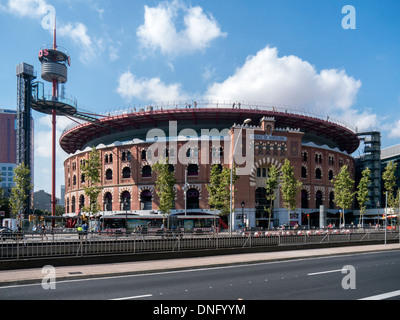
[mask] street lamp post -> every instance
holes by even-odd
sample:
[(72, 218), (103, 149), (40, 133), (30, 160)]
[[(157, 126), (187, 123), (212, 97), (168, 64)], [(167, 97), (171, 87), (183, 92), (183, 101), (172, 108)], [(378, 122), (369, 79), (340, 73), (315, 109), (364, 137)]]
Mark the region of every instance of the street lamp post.
[(241, 203), (242, 211), (242, 226), (244, 226), (244, 212), (245, 202), (244, 199)]
[(378, 199), (377, 203), (378, 215), (378, 226), (379, 226), (380, 212), (380, 202)]
[(127, 214), (128, 208), (127, 210), (128, 202), (127, 198), (124, 198), (123, 205), (123, 209), (125, 209), (125, 214), (126, 230), (126, 235), (128, 231), (128, 223)]
[(185, 209), (185, 216), (187, 216), (187, 193), (188, 189), (187, 178), (188, 166), (186, 166), (185, 171), (185, 183), (183, 189), (184, 193)]
[[(229, 228), (230, 232), (230, 235), (232, 235), (233, 222), (232, 209), (232, 203), (233, 183), (233, 173), (234, 159), (234, 155), (237, 145), (242, 133), (244, 125), (245, 125), (251, 122), (251, 119), (246, 119), (241, 127), (238, 137), (238, 138), (233, 149), (232, 154), (230, 181), (230, 224)], [(233, 136), (234, 138), (234, 133)]]
[(386, 206), (385, 213), (385, 246), (387, 243), (387, 216), (388, 212), (387, 207), (387, 201), (388, 193), (386, 190), (386, 204), (385, 208)]

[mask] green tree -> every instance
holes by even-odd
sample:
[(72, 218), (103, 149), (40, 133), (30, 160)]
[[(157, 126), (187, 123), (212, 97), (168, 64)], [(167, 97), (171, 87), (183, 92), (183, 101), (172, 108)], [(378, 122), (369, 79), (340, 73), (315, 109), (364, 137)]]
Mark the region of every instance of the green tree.
[(269, 201), (269, 207), (264, 208), (267, 213), (268, 211), (269, 217), (268, 228), (270, 228), (272, 211), (273, 211), (273, 202), (276, 198), (276, 195), (275, 190), (278, 188), (279, 184), (279, 177), (280, 173), (276, 166), (273, 165), (269, 167), (268, 174), (268, 178), (265, 182), (266, 196), (267, 201)]
[[(223, 181), (222, 168), (219, 164), (214, 164), (211, 168), (210, 178), (209, 182), (206, 186), (209, 195), (208, 198), (208, 202), (211, 208), (213, 208), (216, 210), (221, 210), (225, 207), (229, 207), (229, 190), (228, 190), (226, 181)], [(227, 189), (228, 193), (227, 195)]]
[(174, 174), (172, 170), (170, 170), (169, 160), (167, 157), (166, 159), (153, 165), (153, 169), (157, 174), (157, 179), (155, 183), (155, 188), (156, 192), (159, 197), (160, 201), (159, 208), (163, 215), (165, 220), (166, 215), (169, 215), (171, 210), (174, 208), (175, 191), (174, 187), (176, 183), (176, 178), (175, 180)]
[[(211, 208), (214, 208), (215, 210), (219, 210), (219, 216), (224, 217), (229, 216), (231, 203), (230, 204), (231, 190), (230, 186), (231, 184), (231, 169), (227, 167), (222, 168), (219, 164), (215, 164), (211, 166), (210, 181), (206, 186), (208, 193), (208, 202)], [(239, 177), (236, 173), (236, 168), (234, 164), (232, 175), (232, 194), (233, 196), (235, 191), (234, 186), (237, 181)]]
[[(225, 216), (229, 215), (230, 211), (230, 168), (222, 168), (219, 164), (215, 164), (211, 166), (210, 181), (206, 187), (209, 195), (208, 200), (210, 207), (220, 211), (220, 216)], [(234, 167), (233, 171), (232, 180), (233, 189), (236, 182), (240, 177), (236, 175), (236, 171)]]
[(363, 224), (363, 217), (366, 211), (366, 206), (365, 204), (368, 200), (369, 189), (368, 189), (371, 183), (370, 177), (371, 173), (370, 169), (366, 167), (366, 169), (362, 171), (362, 177), (360, 180), (356, 193), (357, 200), (359, 204), (360, 210), (360, 222), (362, 226)]
[(398, 203), (399, 199), (396, 196), (395, 190), (396, 186), (396, 177), (395, 173), (397, 168), (397, 164), (392, 161), (390, 161), (386, 167), (384, 172), (382, 176), (383, 181), (384, 179), (384, 184), (385, 194), (387, 190), (388, 197), (387, 195), (387, 204), (388, 208), (392, 208), (393, 209), (397, 207), (398, 207)]
[[(350, 174), (347, 165), (344, 165), (341, 169), (340, 173), (336, 176), (334, 180), (334, 184), (335, 204), (342, 209), (343, 219), (343, 225), (345, 225), (345, 210), (350, 208), (353, 202), (354, 192), (353, 193), (354, 185), (354, 180), (350, 179)], [(339, 218), (339, 226), (341, 223), (340, 216)]]
[(31, 183), (31, 176), (29, 168), (23, 163), (14, 169), (14, 180), (15, 186), (11, 190), (10, 204), (11, 212), (12, 216), (15, 217), (19, 214), (23, 214), (27, 206), (27, 201), (33, 189), (33, 185)]
[(81, 167), (81, 173), (84, 175), (85, 179), (84, 193), (89, 199), (90, 206), (82, 209), (86, 212), (96, 213), (100, 210), (100, 206), (98, 201), (98, 197), (101, 192), (101, 165), (100, 152), (93, 146), (91, 151), (89, 154), (89, 158), (84, 161)]
[(296, 209), (297, 205), (297, 196), (301, 189), (302, 183), (296, 179), (294, 173), (294, 169), (291, 165), (289, 160), (285, 158), (285, 162), (281, 169), (282, 173), (281, 180), (281, 185), (280, 185), (282, 196), (284, 206), (288, 211), (288, 220), (290, 226), (290, 213)]

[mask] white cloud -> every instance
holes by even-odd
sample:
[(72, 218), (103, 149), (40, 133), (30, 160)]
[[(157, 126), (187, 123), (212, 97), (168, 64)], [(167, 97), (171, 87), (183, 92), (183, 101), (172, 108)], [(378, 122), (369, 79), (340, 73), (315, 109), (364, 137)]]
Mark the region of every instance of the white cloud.
[[(176, 56), (178, 55), (190, 53), (207, 48), (214, 39), (221, 37), (227, 37), (226, 33), (222, 32), (215, 18), (210, 14), (205, 14), (200, 6), (192, 7), (186, 7), (181, 0), (175, 0), (172, 2), (162, 2), (156, 7), (151, 8), (145, 5), (144, 24), (137, 29), (137, 35), (142, 46), (151, 50), (160, 49), (162, 53)], [(177, 31), (177, 19), (183, 12), (183, 29)]]
[[(379, 127), (382, 120), (368, 108), (355, 108), (357, 94), (361, 86), (361, 82), (346, 74), (345, 70), (329, 69), (318, 72), (310, 63), (292, 55), (280, 57), (276, 48), (266, 47), (253, 56), (249, 56), (242, 67), (238, 68), (232, 76), (221, 82), (211, 84), (202, 97), (206, 100), (229, 100), (267, 104), (316, 113), (316, 114), (328, 116), (332, 119), (336, 119), (359, 131)], [(190, 97), (182, 88), (182, 84), (176, 83), (170, 85), (163, 83), (160, 78), (147, 79), (147, 78), (138, 79), (129, 71), (119, 77), (119, 86), (117, 90), (121, 97), (130, 101), (132, 98), (155, 101), (169, 101), (185, 100)], [(216, 70), (208, 66), (203, 75), (203, 79), (211, 78)], [(396, 131), (392, 130), (394, 136)]]
[[(52, 135), (52, 121), (51, 116), (47, 115), (34, 120), (35, 121), (34, 144), (34, 155), (35, 153), (34, 165), (35, 175), (34, 173), (35, 186), (35, 190), (45, 190), (50, 193), (51, 179)], [(65, 117), (57, 117), (56, 130), (56, 181), (57, 185), (56, 192), (58, 198), (60, 195), (60, 189), (59, 185), (64, 184), (64, 162), (68, 155), (62, 149), (58, 142), (65, 127), (72, 122), (72, 121)]]
[(8, 0), (7, 5), (1, 5), (0, 8), (4, 11), (22, 17), (28, 17), (35, 18), (42, 17), (46, 13), (48, 4), (47, 4), (46, 0)]
[(204, 81), (207, 81), (211, 79), (215, 76), (216, 70), (217, 69), (211, 66), (212, 65), (207, 65), (204, 69), (202, 76), (202, 77)]
[[(104, 51), (103, 39), (96, 39), (90, 36), (86, 25), (80, 22), (69, 23), (60, 23), (58, 20), (57, 25), (57, 35), (70, 38), (73, 42), (82, 47), (80, 51), (80, 59), (83, 63), (87, 63), (97, 56), (100, 52)], [(8, 13), (24, 18), (26, 17), (36, 19), (40, 19), (44, 28), (48, 30), (47, 23), (43, 25), (43, 19), (47, 21), (46, 18), (51, 12), (48, 10), (53, 10), (55, 15), (55, 8), (48, 4), (46, 0), (8, 0), (7, 5), (0, 5), (0, 9)], [(115, 53), (110, 55), (110, 59), (113, 60), (117, 59), (117, 55)], [(52, 33), (52, 25), (50, 28)]]
[(390, 130), (388, 136), (390, 138), (400, 138), (400, 119), (398, 120), (390, 126)]
[[(35, 139), (34, 144), (35, 151), (35, 155), (42, 158), (51, 158), (52, 148), (51, 150), (52, 140), (52, 117), (49, 115), (45, 115), (34, 122), (36, 122), (34, 138)], [(62, 149), (58, 142), (61, 136), (63, 131), (69, 124), (73, 123), (73, 121), (65, 117), (58, 116), (56, 119), (56, 141), (57, 151), (56, 149), (57, 157), (60, 156), (64, 159), (67, 155)]]
[(132, 73), (128, 71), (121, 75), (119, 79), (119, 84), (117, 91), (121, 97), (129, 101), (133, 98), (149, 101), (174, 101), (183, 100), (187, 99), (187, 95), (181, 90), (181, 84), (176, 84), (166, 85), (157, 77), (149, 79), (145, 78), (139, 79), (135, 77)]
[(59, 28), (58, 27), (57, 33), (63, 36), (67, 36), (69, 37), (75, 42), (82, 45), (86, 48), (90, 48), (92, 45), (92, 41), (90, 37), (88, 36), (87, 32), (87, 28), (84, 24), (80, 23), (69, 23)]
[[(87, 28), (83, 23), (78, 22), (76, 23), (70, 23), (61, 26), (57, 29), (57, 33), (62, 36), (71, 38), (70, 39), (74, 42), (81, 47), (80, 54), (80, 60), (84, 63), (88, 63), (98, 56), (98, 54), (104, 50), (103, 39), (93, 39), (89, 36)], [(111, 59), (116, 57), (114, 56), (110, 56)]]
[(380, 126), (381, 122), (377, 114), (371, 113), (367, 110), (362, 111), (352, 108), (350, 108), (342, 112), (331, 112), (331, 116), (346, 124), (352, 128), (357, 130), (358, 132), (365, 131), (374, 130)]
[(278, 52), (276, 48), (265, 47), (254, 56), (249, 56), (243, 66), (237, 69), (233, 75), (221, 83), (214, 83), (208, 89), (206, 95), (207, 99), (240, 99), (250, 101), (259, 101), (284, 105), (289, 105), (303, 109), (306, 108), (315, 112), (326, 113), (339, 109), (345, 110), (354, 104), (358, 90), (362, 86), (360, 81), (346, 75), (345, 70), (323, 70), (319, 73), (311, 64), (295, 56), (288, 56), (278, 57)]
[(257, 102), (279, 106), (280, 105), (293, 109), (305, 110), (316, 114), (329, 116), (345, 123), (354, 129), (365, 130), (380, 126), (380, 118), (368, 109), (360, 110), (355, 107), (357, 93), (361, 87), (361, 82), (346, 74), (345, 70), (327, 69), (318, 72), (314, 66), (296, 56), (278, 56), (278, 50), (267, 46), (253, 56), (249, 56), (243, 66), (237, 69), (234, 74), (222, 82), (210, 85), (205, 95), (205, 99), (219, 100), (223, 99), (231, 100)]

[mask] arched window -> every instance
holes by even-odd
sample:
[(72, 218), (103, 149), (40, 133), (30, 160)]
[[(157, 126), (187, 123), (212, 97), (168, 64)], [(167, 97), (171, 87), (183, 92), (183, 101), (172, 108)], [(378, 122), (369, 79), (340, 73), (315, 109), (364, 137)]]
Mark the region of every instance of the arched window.
[(267, 169), (266, 168), (262, 168), (262, 177), (267, 177)]
[(329, 170), (329, 175), (328, 173), (329, 177), (329, 181), (332, 181), (334, 179), (334, 175), (333, 170)]
[(151, 177), (152, 173), (152, 170), (150, 166), (148, 165), (147, 165), (143, 167), (142, 170), (142, 176), (143, 178), (150, 177)]
[(307, 178), (307, 168), (304, 166), (302, 166), (301, 171), (301, 177), (303, 178)]
[(111, 169), (107, 169), (105, 174), (106, 176), (106, 180), (112, 180), (113, 176), (112, 170)]
[(315, 178), (318, 179), (322, 179), (322, 172), (320, 168), (317, 168), (315, 171)]
[(141, 153), (141, 160), (146, 160), (147, 158), (147, 154), (146, 150), (142, 150)]
[(198, 176), (199, 170), (198, 165), (194, 164), (190, 164), (188, 167), (188, 176)]
[(73, 178), (73, 186), (76, 186), (77, 182), (76, 175), (74, 175)]
[(127, 179), (127, 178), (131, 178), (131, 169), (128, 167), (124, 167), (122, 171), (122, 178)]
[(105, 163), (108, 163), (109, 162), (109, 158), (107, 153), (104, 158)]
[(81, 183), (84, 183), (85, 181), (85, 174), (82, 173), (81, 176)]

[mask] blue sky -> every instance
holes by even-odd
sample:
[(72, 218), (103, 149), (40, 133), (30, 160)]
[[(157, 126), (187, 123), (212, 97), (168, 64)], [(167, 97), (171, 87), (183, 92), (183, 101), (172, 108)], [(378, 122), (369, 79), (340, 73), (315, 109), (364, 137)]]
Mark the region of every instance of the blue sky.
[[(100, 113), (119, 109), (129, 105), (145, 105), (153, 101), (214, 99), (237, 100), (289, 106), (328, 115), (348, 123), (360, 130), (374, 128), (382, 130), (383, 148), (400, 143), (400, 2), (396, 0), (331, 0), (327, 1), (307, 0), (211, 0), (134, 1), (120, 0), (0, 0), (0, 24), (2, 49), (0, 53), (0, 108), (16, 109), (16, 85), (15, 66), (22, 62), (33, 64), (40, 78), (40, 65), (37, 55), (42, 45), (52, 43), (52, 30), (45, 30), (42, 22), (53, 6), (57, 17), (57, 43), (67, 49), (72, 59), (66, 91), (77, 99), (80, 107)], [(50, 191), (51, 181), (50, 119), (34, 111), (35, 127), (35, 189)], [(355, 8), (356, 29), (343, 29), (342, 24), (344, 5), (351, 5)], [(57, 149), (57, 185), (63, 184), (63, 164), (66, 154)], [(60, 134), (69, 121), (59, 117), (57, 128)], [(50, 84), (46, 84), (46, 89), (51, 90)]]

